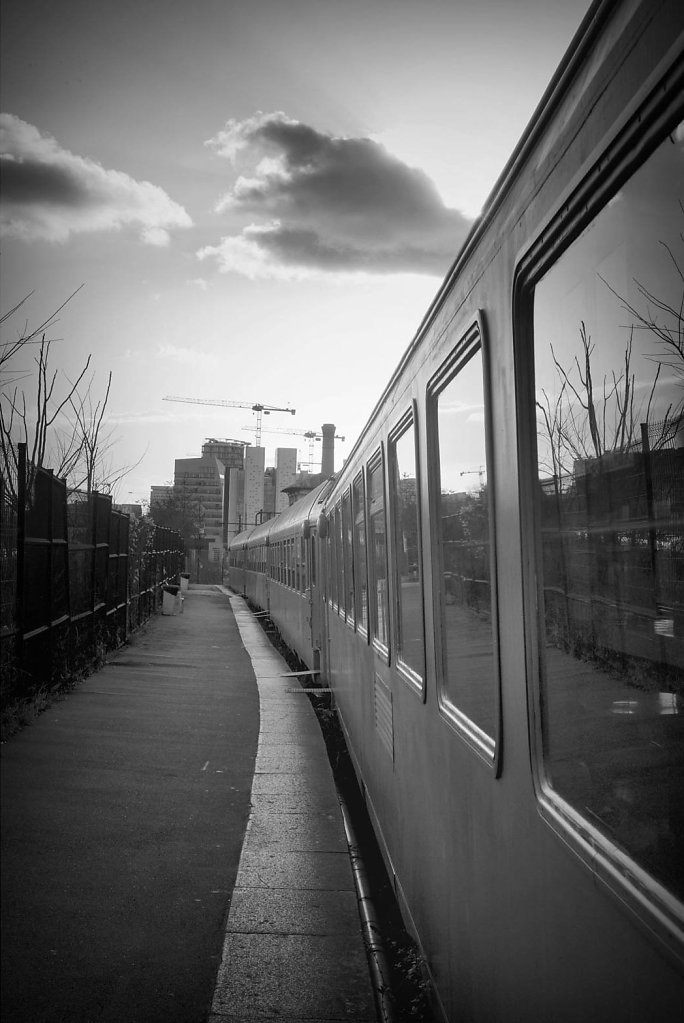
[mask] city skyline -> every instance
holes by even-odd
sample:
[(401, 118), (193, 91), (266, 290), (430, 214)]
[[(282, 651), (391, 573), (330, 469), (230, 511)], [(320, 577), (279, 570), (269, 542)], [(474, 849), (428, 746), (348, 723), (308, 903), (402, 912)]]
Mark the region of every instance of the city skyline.
[(338, 466), (359, 434), (539, 101), (589, 4), (523, 0), (517, 3), (370, 0), (342, 5), (310, 0), (235, 2), (208, 0), (196, 9), (172, 0), (139, 3), (74, 0), (62, 5), (10, 0), (4, 8), (1, 134), (3, 172), (3, 313), (32, 293), (2, 335), (40, 323), (73, 294), (54, 326), (53, 364), (72, 380), (92, 354), (93, 393), (100, 398), (112, 371), (107, 423), (116, 439), (115, 458), (119, 465), (136, 465), (115, 493), (119, 502), (137, 501), (172, 478), (174, 458), (195, 453), (207, 437), (250, 439), (244, 409), (167, 403), (165, 395), (293, 407), (292, 422), (275, 412), (263, 429), (268, 462), (277, 446), (297, 446), (305, 456), (306, 443), (279, 430), (318, 431), (326, 421), (338, 425)]

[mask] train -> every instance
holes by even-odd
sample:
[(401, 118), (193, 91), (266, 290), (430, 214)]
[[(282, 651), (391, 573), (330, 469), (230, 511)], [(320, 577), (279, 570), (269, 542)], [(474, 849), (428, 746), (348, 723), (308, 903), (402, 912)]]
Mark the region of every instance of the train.
[(684, 1017), (684, 9), (681, 0), (598, 1), (590, 7), (531, 120), (342, 468), (278, 516), (235, 535), (228, 548), (227, 584), (269, 615), (286, 643), (331, 691), (357, 778), (405, 920), (429, 974), (437, 1015), (450, 1023), (679, 1023)]

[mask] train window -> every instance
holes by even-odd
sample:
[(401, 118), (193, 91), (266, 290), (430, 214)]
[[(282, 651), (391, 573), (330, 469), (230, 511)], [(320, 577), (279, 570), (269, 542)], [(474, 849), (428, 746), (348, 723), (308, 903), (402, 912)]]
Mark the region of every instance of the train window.
[(389, 648), (389, 629), (387, 556), (384, 495), (384, 462), (381, 452), (368, 466), (368, 509), (370, 563), (371, 621), (372, 633), (374, 638), (386, 653)]
[(342, 507), (338, 504), (335, 513), (335, 545), (337, 557), (337, 596), (338, 610), (340, 614), (344, 615), (345, 603), (345, 567), (343, 536)]
[(329, 545), (330, 567), (330, 599), (333, 607), (337, 607), (338, 603), (338, 561), (337, 538), (337, 510), (333, 508), (330, 519)]
[(312, 534), (309, 547), (310, 565), (310, 584), (312, 587), (317, 585), (317, 565), (316, 544), (316, 540), (314, 534)]
[(365, 509), (363, 476), (361, 472), (354, 481), (352, 491), (354, 524), (353, 547), (353, 556), (355, 575), (355, 611), (357, 626), (360, 631), (367, 633), (368, 627), (368, 590), (366, 548)]
[(681, 771), (684, 745), (684, 353), (683, 335), (682, 170), (684, 163), (684, 126), (680, 126), (624, 185), (543, 276), (534, 290), (534, 358), (537, 452), (536, 488), (540, 560), (539, 582), (543, 752), (546, 785), (610, 841), (680, 897), (684, 896), (684, 803)]
[(494, 758), (498, 719), (498, 674), (495, 656), (495, 608), (490, 511), (487, 474), (484, 373), (479, 328), (473, 326), (431, 385), (431, 447), (436, 448), (438, 476), (434, 489), (440, 558), (439, 575), (442, 639), (442, 677), (440, 697), (441, 708), (485, 758)]
[(309, 569), (307, 555), (307, 543), (303, 535), (300, 539), (301, 561), (302, 578), (301, 579), (301, 591), (304, 593), (310, 584), (309, 577)]
[(419, 528), (416, 443), (413, 412), (400, 425), (396, 434), (390, 441), (389, 460), (391, 476), (391, 494), (397, 600), (397, 659), (407, 672), (409, 678), (421, 691), (424, 672), (424, 620)]
[(296, 591), (301, 592), (301, 561), (300, 538), (296, 537), (292, 540), (294, 564), (294, 587)]
[(352, 557), (352, 533), (351, 510), (351, 497), (348, 489), (343, 496), (342, 505), (342, 524), (345, 597), (346, 618), (351, 624), (354, 620), (354, 603)]

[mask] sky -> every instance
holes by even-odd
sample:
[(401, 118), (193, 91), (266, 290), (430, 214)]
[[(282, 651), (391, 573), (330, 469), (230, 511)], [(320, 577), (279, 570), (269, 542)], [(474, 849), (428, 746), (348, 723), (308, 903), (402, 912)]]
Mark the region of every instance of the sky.
[[(0, 282), (3, 314), (31, 295), (3, 327), (3, 342), (41, 323), (72, 294), (50, 331), (57, 388), (76, 378), (91, 354), (92, 395), (101, 399), (112, 371), (106, 426), (114, 443), (108, 455), (112, 469), (133, 465), (114, 495), (122, 503), (146, 501), (151, 487), (173, 481), (174, 459), (197, 456), (206, 437), (254, 441), (255, 414), (249, 409), (164, 401), (166, 395), (296, 408), (296, 416), (273, 412), (263, 423), (267, 465), (274, 464), (274, 448), (298, 446), (304, 463), (310, 454), (306, 439), (280, 430), (319, 431), (324, 422), (337, 427), (336, 466), (352, 447), (509, 157), (590, 4), (585, 0), (138, 0), (3, 0), (0, 141), (2, 189)], [(31, 395), (32, 356), (24, 351), (12, 378)]]

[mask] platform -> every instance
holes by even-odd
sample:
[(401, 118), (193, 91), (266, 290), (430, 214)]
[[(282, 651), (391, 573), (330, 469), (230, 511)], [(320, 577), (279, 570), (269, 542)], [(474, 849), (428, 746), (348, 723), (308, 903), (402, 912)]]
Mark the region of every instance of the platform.
[(376, 1013), (342, 818), (323, 739), (313, 709), (242, 600), (214, 587), (190, 587), (182, 615), (158, 617), (97, 672), (2, 747), (3, 1023), (115, 1023), (249, 1023), (254, 1020), (375, 1022)]

